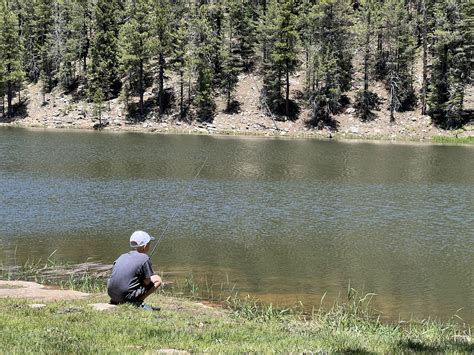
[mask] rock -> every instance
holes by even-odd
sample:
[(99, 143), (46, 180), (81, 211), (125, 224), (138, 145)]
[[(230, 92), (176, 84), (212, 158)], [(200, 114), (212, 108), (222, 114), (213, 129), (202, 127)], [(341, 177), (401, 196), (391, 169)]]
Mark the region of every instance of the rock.
[(354, 126), (352, 126), (351, 128), (350, 126), (349, 132), (354, 134), (358, 134), (359, 132), (359, 128)]
[(183, 124), (179, 121), (177, 121), (176, 124), (177, 126), (181, 126)]
[(417, 120), (417, 118), (416, 117), (412, 117), (411, 120), (412, 122), (416, 122)]
[(40, 301), (51, 300), (56, 300), (77, 299), (89, 297), (89, 294), (70, 290), (66, 290), (50, 289), (40, 284), (32, 282), (22, 281), (6, 281), (0, 280), (0, 298), (26, 298)]
[(148, 123), (143, 123), (142, 127), (144, 128), (148, 128), (149, 124), (148, 126)]
[(109, 125), (109, 122), (107, 121), (104, 122), (103, 120), (102, 124), (98, 123), (96, 123), (93, 125), (93, 129), (97, 129), (95, 130), (103, 128)]
[(352, 108), (348, 108), (345, 112), (345, 113), (350, 114), (356, 113), (355, 112), (356, 110), (355, 109), (351, 107)]
[(109, 311), (114, 309), (118, 306), (106, 303), (96, 303), (94, 304), (89, 304), (94, 310), (101, 311)]
[(30, 306), (29, 304), (30, 308), (36, 309), (40, 309), (46, 307), (46, 304), (30, 304)]
[(184, 354), (190, 354), (190, 353), (184, 350), (175, 349), (167, 348), (163, 348), (165, 349), (161, 349), (157, 350), (157, 353), (162, 354), (171, 354), (175, 355)]
[(117, 119), (116, 119), (112, 121), (114, 122), (113, 123), (116, 125), (121, 125), (121, 121)]

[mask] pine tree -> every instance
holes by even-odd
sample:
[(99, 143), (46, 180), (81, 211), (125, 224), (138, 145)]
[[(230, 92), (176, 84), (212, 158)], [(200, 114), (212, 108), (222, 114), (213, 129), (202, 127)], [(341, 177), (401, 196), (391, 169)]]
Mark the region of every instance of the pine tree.
[(53, 81), (56, 69), (53, 62), (53, 20), (52, 14), (53, 4), (53, 0), (38, 0), (33, 8), (34, 12), (34, 18), (32, 21), (34, 40), (34, 50), (37, 54), (39, 67), (39, 77), (42, 81), (43, 104), (45, 102), (45, 94), (51, 91), (54, 85)]
[(225, 52), (224, 50), (225, 44), (224, 6), (219, 2), (213, 3), (209, 2), (209, 5), (206, 5), (206, 10), (204, 13), (212, 35), (209, 38), (209, 44), (212, 48), (210, 52), (210, 59), (213, 70), (213, 88), (218, 90), (221, 86), (223, 72), (223, 63)]
[(118, 75), (118, 56), (117, 41), (119, 32), (118, 21), (118, 12), (120, 8), (117, 0), (97, 0), (93, 10), (92, 40), (91, 43), (91, 58), (90, 69), (88, 75), (88, 87), (89, 99), (92, 100), (100, 88), (106, 101), (116, 95), (120, 87), (120, 83)]
[(251, 71), (255, 63), (255, 54), (256, 38), (255, 34), (256, 30), (255, 15), (254, 7), (250, 0), (228, 0), (228, 19), (230, 23), (229, 25), (232, 30), (233, 46), (232, 50), (235, 55), (239, 55), (243, 71), (247, 72)]
[(426, 115), (427, 111), (427, 97), (428, 75), (428, 7), (427, 0), (421, 0), (420, 6), (421, 8), (421, 33), (422, 55), (422, 78), (421, 101), (421, 111), (422, 115)]
[(390, 47), (387, 59), (387, 70), (388, 68), (387, 86), (390, 94), (389, 99), (390, 119), (391, 123), (395, 120), (393, 112), (413, 109), (416, 103), (416, 97), (413, 82), (413, 76), (415, 56), (415, 46), (411, 20), (403, 0), (387, 0), (384, 7), (385, 19)]
[(198, 116), (201, 121), (212, 121), (216, 107), (214, 99), (214, 83), (215, 63), (213, 63), (214, 50), (213, 41), (213, 32), (211, 24), (209, 22), (208, 9), (208, 5), (201, 5), (198, 9), (197, 14), (193, 21), (193, 26), (192, 30), (194, 38), (192, 51), (194, 57), (194, 61), (193, 65), (196, 73), (196, 95), (195, 100), (198, 110)]
[(312, 112), (312, 122), (319, 127), (326, 125), (335, 126), (332, 116), (339, 111), (341, 107), (342, 93), (350, 88), (352, 71), (351, 36), (352, 23), (350, 18), (351, 8), (349, 1), (343, 0), (326, 0), (316, 4), (311, 8), (310, 17), (312, 41), (309, 58), (310, 78), (307, 89), (307, 95)]
[(238, 76), (243, 67), (242, 53), (241, 50), (240, 34), (238, 34), (237, 23), (233, 17), (233, 16), (237, 15), (231, 11), (231, 7), (233, 4), (231, 3), (227, 10), (227, 15), (224, 19), (224, 36), (222, 40), (222, 45), (220, 49), (220, 55), (222, 62), (220, 88), (226, 98), (226, 110), (230, 112), (235, 109), (238, 103), (234, 101), (234, 92), (238, 83)]
[(165, 92), (164, 87), (165, 73), (166, 65), (167, 67), (166, 59), (169, 55), (172, 47), (170, 42), (171, 40), (171, 30), (178, 22), (173, 17), (171, 0), (153, 0), (152, 4), (153, 10), (153, 14), (151, 23), (154, 25), (152, 29), (155, 41), (153, 50), (158, 66), (158, 103), (160, 116), (165, 112)]
[(24, 48), (22, 61), (24, 70), (28, 79), (31, 81), (36, 83), (39, 79), (40, 72), (39, 55), (36, 43), (36, 38), (34, 26), (35, 12), (35, 6), (34, 8), (29, 0), (17, 0), (11, 3), (14, 8), (18, 18), (20, 38), (21, 45)]
[(0, 0), (0, 86), (2, 95), (2, 99), (5, 92), (7, 96), (7, 116), (13, 116), (13, 106), (12, 102), (15, 91), (21, 83), (24, 75), (21, 62), (22, 50), (18, 28), (18, 19), (8, 5), (8, 0)]
[(61, 14), (64, 25), (63, 31), (64, 35), (63, 53), (59, 71), (57, 75), (59, 81), (65, 89), (71, 89), (81, 82), (86, 84), (87, 62), (90, 43), (91, 9), (90, 0), (64, 0), (62, 3), (62, 12)]
[(359, 10), (359, 21), (356, 27), (358, 30), (360, 47), (363, 52), (363, 66), (364, 78), (363, 89), (356, 92), (356, 99), (354, 105), (362, 121), (365, 121), (369, 119), (373, 116), (372, 109), (377, 108), (378, 104), (378, 99), (377, 95), (369, 90), (370, 73), (372, 68), (373, 56), (373, 34), (377, 25), (376, 23), (379, 13), (378, 3), (374, 0), (365, 0), (360, 3)]
[(458, 127), (463, 123), (462, 110), (463, 110), (464, 92), (465, 85), (468, 80), (469, 67), (466, 50), (470, 50), (466, 41), (468, 34), (463, 31), (463, 27), (466, 20), (463, 16), (462, 6), (460, 0), (448, 0), (445, 2), (440, 2), (435, 5), (435, 9), (436, 29), (434, 33), (434, 48), (432, 72), (428, 100), (430, 114), (435, 124), (448, 128)]
[[(139, 97), (139, 105), (140, 115), (143, 116), (144, 112), (144, 93), (146, 86), (146, 72), (152, 53), (153, 44), (150, 19), (149, 15), (151, 8), (149, 0), (139, 0), (130, 3), (126, 11), (128, 21), (120, 28), (120, 71), (127, 75), (128, 85), (124, 85), (122, 89), (138, 93)], [(128, 96), (129, 92), (124, 94)]]
[(69, 25), (71, 21), (71, 2), (67, 0), (62, 1), (53, 1), (52, 8), (52, 20), (51, 39), (52, 43), (51, 50), (51, 58), (52, 66), (54, 69), (54, 78), (53, 76), (54, 83), (59, 82), (63, 87), (68, 88), (70, 87), (72, 80), (72, 66), (70, 58), (67, 57), (67, 40), (71, 35), (69, 32)]
[(179, 75), (179, 82), (180, 118), (183, 119), (186, 113), (184, 101), (185, 94), (184, 93), (186, 76), (190, 77), (189, 62), (190, 62), (189, 49), (190, 44), (189, 39), (189, 32), (188, 19), (184, 17), (180, 19), (178, 27), (172, 34), (172, 62), (171, 62), (173, 71)]
[[(296, 69), (298, 64), (297, 57), (298, 34), (297, 29), (296, 3), (292, 0), (273, 0), (269, 5), (266, 22), (267, 26), (265, 32), (268, 41), (267, 44), (268, 56), (264, 63), (264, 86), (263, 91), (264, 99), (272, 111), (277, 112), (283, 102), (284, 106), (282, 111), (288, 118), (290, 115), (290, 84), (289, 77)], [(281, 94), (284, 90), (284, 96)]]

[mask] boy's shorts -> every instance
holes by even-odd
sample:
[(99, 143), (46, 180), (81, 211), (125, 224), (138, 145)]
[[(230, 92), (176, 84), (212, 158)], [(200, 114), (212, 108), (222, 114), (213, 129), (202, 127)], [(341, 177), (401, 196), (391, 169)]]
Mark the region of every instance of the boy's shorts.
[(154, 287), (154, 283), (150, 282), (149, 284), (145, 286), (141, 286), (138, 288), (128, 293), (125, 297), (125, 301), (128, 302), (134, 302), (141, 301), (141, 297), (147, 292)]

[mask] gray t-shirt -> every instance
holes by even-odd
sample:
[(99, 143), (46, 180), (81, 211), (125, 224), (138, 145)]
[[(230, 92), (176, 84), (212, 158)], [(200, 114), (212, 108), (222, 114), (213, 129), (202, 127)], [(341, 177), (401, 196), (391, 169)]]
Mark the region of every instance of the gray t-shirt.
[(116, 303), (130, 302), (137, 301), (140, 296), (144, 294), (149, 287), (145, 286), (143, 282), (144, 278), (149, 278), (154, 274), (150, 260), (148, 255), (144, 253), (140, 253), (135, 250), (123, 254), (115, 261), (111, 276), (107, 286), (109, 295), (112, 301)]

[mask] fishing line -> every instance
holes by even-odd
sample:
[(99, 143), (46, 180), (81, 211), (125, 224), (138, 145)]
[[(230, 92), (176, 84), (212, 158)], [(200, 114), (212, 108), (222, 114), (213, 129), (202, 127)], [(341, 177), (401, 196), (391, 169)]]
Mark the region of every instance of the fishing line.
[(189, 185), (188, 188), (182, 197), (180, 202), (175, 208), (172, 215), (169, 220), (167, 224), (162, 232), (160, 236), (155, 243), (155, 245), (153, 249), (149, 255), (150, 260), (151, 259), (158, 245), (164, 237), (168, 229), (176, 216), (178, 212), (178, 208), (183, 205), (184, 200), (190, 191), (194, 183), (204, 167), (207, 161), (209, 156), (206, 156), (205, 160), (204, 160), (196, 174)]

